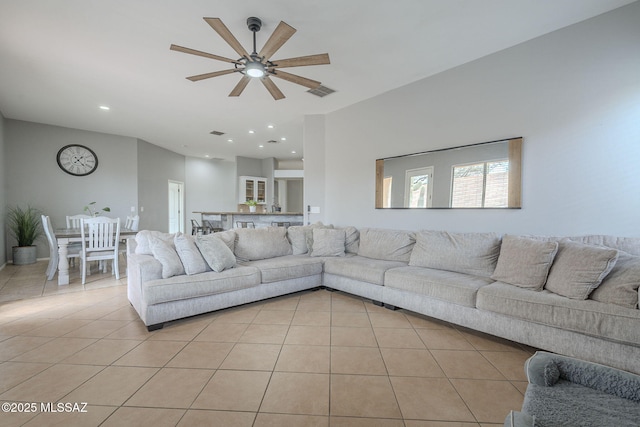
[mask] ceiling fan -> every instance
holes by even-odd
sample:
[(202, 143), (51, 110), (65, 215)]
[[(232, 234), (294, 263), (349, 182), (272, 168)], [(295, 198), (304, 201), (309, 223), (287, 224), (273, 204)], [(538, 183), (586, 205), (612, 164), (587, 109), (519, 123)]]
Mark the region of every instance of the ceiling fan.
[(275, 77), (313, 89), (319, 88), (321, 82), (285, 72), (279, 68), (330, 64), (329, 55), (325, 53), (278, 60), (271, 60), (272, 56), (297, 30), (281, 21), (259, 52), (256, 51), (256, 33), (261, 30), (262, 22), (259, 18), (251, 17), (247, 19), (247, 27), (253, 34), (253, 50), (250, 55), (219, 18), (209, 18), (205, 17), (204, 20), (240, 55), (240, 59), (232, 59), (188, 48), (173, 44), (169, 46), (171, 50), (226, 62), (233, 64), (235, 68), (186, 77), (193, 82), (237, 72), (243, 76), (228, 96), (239, 96), (252, 78), (258, 78), (266, 88), (275, 100), (284, 99), (284, 95), (270, 77)]

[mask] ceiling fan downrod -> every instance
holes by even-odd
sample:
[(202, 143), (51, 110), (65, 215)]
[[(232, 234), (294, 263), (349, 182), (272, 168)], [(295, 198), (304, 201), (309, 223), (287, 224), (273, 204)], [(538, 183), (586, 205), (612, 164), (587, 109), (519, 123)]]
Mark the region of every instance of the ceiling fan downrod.
[(256, 17), (249, 17), (247, 20), (247, 25), (249, 30), (252, 31), (253, 35), (253, 51), (251, 55), (252, 58), (254, 58), (254, 54), (257, 58), (256, 41), (256, 33), (261, 30), (262, 23), (260, 19)]

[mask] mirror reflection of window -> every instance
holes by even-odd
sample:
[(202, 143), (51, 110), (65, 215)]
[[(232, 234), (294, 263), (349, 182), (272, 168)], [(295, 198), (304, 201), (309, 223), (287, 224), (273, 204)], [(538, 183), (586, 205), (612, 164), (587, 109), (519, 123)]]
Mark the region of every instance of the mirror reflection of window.
[(504, 207), (508, 207), (508, 192), (509, 162), (507, 158), (493, 161), (461, 165), (454, 165), (452, 169), (452, 183), (451, 206), (455, 208)]
[(393, 178), (391, 177), (385, 177), (383, 183), (383, 207), (391, 207), (392, 182)]
[(414, 208), (424, 208), (431, 207), (433, 182), (433, 166), (407, 170), (405, 178), (405, 207)]

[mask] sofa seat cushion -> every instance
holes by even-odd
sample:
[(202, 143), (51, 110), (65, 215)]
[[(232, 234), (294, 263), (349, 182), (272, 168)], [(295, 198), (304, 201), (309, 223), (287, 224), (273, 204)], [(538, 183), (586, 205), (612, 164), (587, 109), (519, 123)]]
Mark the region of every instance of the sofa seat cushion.
[(288, 255), (269, 259), (244, 262), (241, 265), (255, 267), (261, 271), (261, 283), (271, 283), (279, 281), (304, 277), (321, 274), (323, 269), (323, 260), (320, 258), (312, 258), (307, 255)]
[(228, 269), (221, 272), (207, 272), (188, 276), (186, 275), (175, 276), (168, 279), (151, 280), (144, 284), (143, 294), (148, 305), (213, 295), (252, 287), (260, 284), (260, 270), (254, 267), (242, 266), (236, 268)]
[(476, 308), (476, 295), (479, 289), (494, 282), (491, 278), (475, 276), (462, 273), (419, 267), (408, 266), (388, 270), (385, 274), (385, 287), (393, 288), (431, 297), (472, 308)]
[(368, 258), (359, 255), (345, 258), (325, 258), (324, 274), (332, 274), (370, 283), (382, 286), (384, 283), (384, 276), (386, 271), (392, 268), (406, 266), (407, 262), (397, 261), (392, 261)]
[(501, 282), (496, 282), (480, 289), (477, 296), (477, 308), (540, 324), (568, 330), (614, 341), (633, 344), (640, 346), (640, 310), (627, 308), (612, 304), (608, 304), (590, 300), (576, 300), (564, 297), (545, 290), (537, 292), (521, 288)]

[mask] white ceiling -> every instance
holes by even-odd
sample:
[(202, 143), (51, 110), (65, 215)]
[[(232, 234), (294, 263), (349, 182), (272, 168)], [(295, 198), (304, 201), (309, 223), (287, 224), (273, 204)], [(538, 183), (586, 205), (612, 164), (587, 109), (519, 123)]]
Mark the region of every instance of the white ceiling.
[[(301, 159), (303, 115), (327, 113), (630, 3), (635, 0), (234, 0), (0, 0), (0, 112), (7, 118), (135, 137), (188, 156), (232, 159), (237, 155), (259, 158)], [(184, 77), (229, 68), (230, 64), (168, 50), (172, 43), (236, 59), (237, 55), (202, 18), (219, 16), (244, 47), (251, 52), (252, 36), (245, 23), (249, 16), (261, 17), (264, 27), (257, 33), (258, 51), (281, 19), (299, 30), (272, 58), (278, 59), (329, 52), (331, 65), (290, 68), (286, 71), (323, 82), (337, 92), (321, 99), (306, 92), (307, 88), (279, 79), (273, 79), (287, 98), (275, 102), (263, 86), (253, 80), (238, 99), (227, 96), (241, 76), (236, 73), (197, 82), (188, 81)], [(224, 136), (209, 135), (212, 130), (227, 132)], [(287, 139), (277, 144), (265, 144), (283, 137)], [(98, 109), (100, 105), (110, 106), (109, 112)]]

